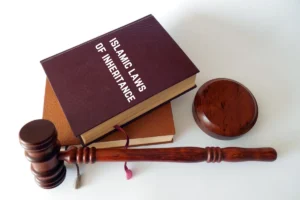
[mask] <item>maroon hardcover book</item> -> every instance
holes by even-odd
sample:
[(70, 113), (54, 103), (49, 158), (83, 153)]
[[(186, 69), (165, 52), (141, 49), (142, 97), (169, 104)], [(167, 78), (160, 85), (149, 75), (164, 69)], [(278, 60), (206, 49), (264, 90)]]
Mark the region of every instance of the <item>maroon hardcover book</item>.
[(112, 124), (122, 125), (169, 100), (190, 89), (195, 86), (195, 76), (199, 71), (187, 56), (155, 18), (151, 14), (143, 18), (55, 55), (40, 61), (50, 82), (75, 136), (81, 138), (83, 144), (89, 143), (109, 132), (114, 129)]

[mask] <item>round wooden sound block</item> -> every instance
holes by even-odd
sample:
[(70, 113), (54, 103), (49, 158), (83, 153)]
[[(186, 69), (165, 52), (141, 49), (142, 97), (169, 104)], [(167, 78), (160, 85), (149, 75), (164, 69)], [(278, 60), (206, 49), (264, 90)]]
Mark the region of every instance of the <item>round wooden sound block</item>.
[(198, 125), (204, 132), (213, 137), (219, 139), (232, 139), (241, 136), (247, 132), (255, 125), (258, 115), (258, 107), (255, 99), (250, 90), (240, 83), (229, 79), (219, 78), (207, 82), (199, 88), (196, 94), (193, 105), (193, 115), (195, 120)]

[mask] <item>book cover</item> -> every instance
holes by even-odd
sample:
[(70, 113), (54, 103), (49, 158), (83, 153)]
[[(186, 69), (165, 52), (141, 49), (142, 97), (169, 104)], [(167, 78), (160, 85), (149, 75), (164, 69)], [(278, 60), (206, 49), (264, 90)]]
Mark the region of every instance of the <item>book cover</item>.
[[(151, 14), (141, 19), (60, 53), (40, 61), (58, 99), (73, 132), (75, 136), (80, 138), (84, 145), (113, 130), (113, 125), (122, 125), (133, 119), (154, 108), (185, 91), (195, 86), (195, 74), (199, 72), (197, 68), (161, 25)], [(188, 84), (183, 82), (187, 80)]]
[[(163, 143), (172, 142), (175, 133), (175, 129), (172, 112), (171, 103), (166, 103), (131, 122), (124, 126), (123, 128), (129, 136), (130, 140), (129, 146), (136, 146), (150, 144)], [(46, 82), (44, 101), (43, 119), (47, 119), (54, 123), (57, 130), (58, 135), (58, 139), (62, 146), (73, 145), (80, 145), (80, 140), (76, 137), (75, 137), (62, 109), (56, 96), (48, 80)], [(124, 147), (126, 140), (126, 136), (121, 131), (115, 131), (98, 141), (96, 141), (90, 145), (99, 148)]]

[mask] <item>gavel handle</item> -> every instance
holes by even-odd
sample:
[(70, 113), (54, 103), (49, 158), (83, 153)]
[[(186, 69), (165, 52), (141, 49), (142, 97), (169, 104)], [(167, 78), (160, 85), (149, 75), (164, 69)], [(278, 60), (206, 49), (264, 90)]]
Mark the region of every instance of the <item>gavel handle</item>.
[(225, 161), (229, 162), (252, 161), (272, 161), (276, 160), (277, 156), (275, 149), (271, 148), (249, 148), (229, 147), (225, 148), (213, 147), (200, 148), (196, 147), (188, 147), (166, 148), (133, 149), (97, 149), (93, 147), (86, 147), (82, 148), (72, 147), (72, 149), (65, 151), (60, 152), (58, 156), (58, 160), (63, 160), (69, 163), (93, 163), (97, 161), (134, 161), (177, 162), (199, 162), (203, 161), (212, 162), (218, 162)]

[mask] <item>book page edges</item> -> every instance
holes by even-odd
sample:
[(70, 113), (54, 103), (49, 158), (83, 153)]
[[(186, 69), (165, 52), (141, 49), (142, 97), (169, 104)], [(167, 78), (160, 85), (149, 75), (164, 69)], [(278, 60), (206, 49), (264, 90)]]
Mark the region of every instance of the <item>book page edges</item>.
[(83, 144), (87, 144), (103, 136), (114, 129), (113, 127), (116, 125), (122, 125), (158, 106), (178, 95), (183, 92), (193, 87), (195, 83), (196, 75), (194, 75), (178, 83), (159, 93), (138, 104), (131, 108), (123, 112), (91, 129), (80, 135), (80, 138)]
[[(159, 136), (142, 138), (130, 139), (130, 146), (137, 146), (143, 144), (148, 144), (148, 145), (161, 143), (172, 142), (174, 135), (167, 135), (163, 136)], [(124, 147), (126, 142), (126, 140), (115, 140), (117, 141), (99, 142), (93, 143), (89, 145), (88, 146), (88, 147), (103, 148), (109, 148), (120, 147)]]

